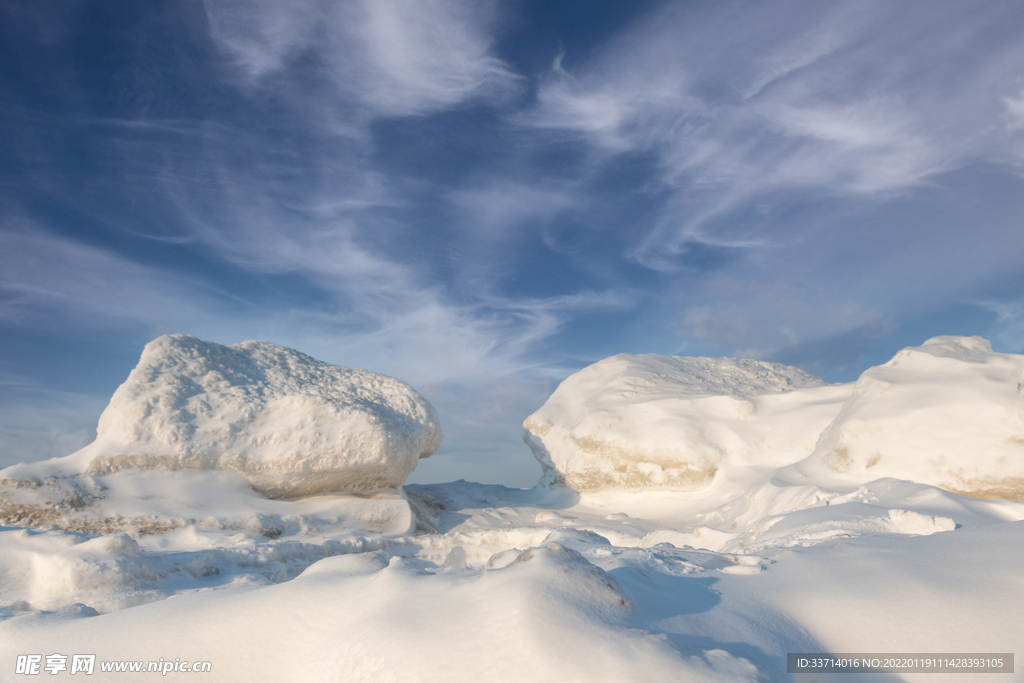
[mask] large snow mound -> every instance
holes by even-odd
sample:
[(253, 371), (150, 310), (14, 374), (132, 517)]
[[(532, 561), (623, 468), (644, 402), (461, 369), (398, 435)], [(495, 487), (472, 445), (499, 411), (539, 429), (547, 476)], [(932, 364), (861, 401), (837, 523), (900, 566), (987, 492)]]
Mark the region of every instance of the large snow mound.
[(3, 472), (3, 478), (13, 480), (76, 474), (99, 476), (127, 468), (169, 470), (189, 469), (234, 471), (243, 475), (256, 490), (277, 497), (295, 497), (323, 491), (361, 491), (401, 486), (421, 458), (430, 457), (441, 443), (439, 416), (429, 402), (408, 385), (389, 376), (327, 364), (288, 348), (254, 340), (226, 347), (182, 334), (157, 338), (146, 346), (137, 366), (115, 393), (99, 420), (96, 441), (78, 453), (56, 461), (12, 467)]
[(928, 340), (923, 346), (904, 349), (887, 363), (865, 370), (835, 420), (824, 430), (807, 466), (821, 465), (842, 476), (861, 481), (883, 477), (907, 479), (974, 496), (1024, 499), (1024, 355), (993, 352), (988, 341), (980, 337), (941, 336)]
[(909, 480), (977, 497), (996, 497), (1024, 500), (1024, 355), (992, 352), (990, 343), (980, 337), (942, 336), (899, 352), (889, 363), (867, 369), (855, 383), (830, 385), (796, 368), (752, 360), (618, 355), (589, 366), (565, 380), (542, 408), (524, 421), (524, 437), (549, 479), (581, 492), (640, 489), (705, 490), (716, 481), (748, 482), (770, 473), (791, 482), (814, 481), (839, 486), (857, 485), (884, 478)]
[[(782, 457), (785, 465), (810, 454), (818, 434), (835, 414), (836, 395), (824, 381), (796, 368), (757, 360), (697, 358), (620, 354), (589, 366), (566, 379), (542, 407), (524, 421), (524, 438), (548, 477), (580, 492), (610, 489), (665, 488), (695, 491), (707, 487), (724, 461), (765, 462)], [(783, 396), (798, 389), (804, 390), (796, 404)], [(803, 409), (796, 423), (784, 416)]]

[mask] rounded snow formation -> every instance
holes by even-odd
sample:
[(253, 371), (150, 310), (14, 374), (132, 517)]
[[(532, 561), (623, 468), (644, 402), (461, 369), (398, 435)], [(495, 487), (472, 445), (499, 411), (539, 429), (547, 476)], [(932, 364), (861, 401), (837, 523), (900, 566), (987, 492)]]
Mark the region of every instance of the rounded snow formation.
[(99, 475), (129, 467), (147, 469), (216, 469), (240, 472), (256, 490), (275, 497), (293, 497), (326, 491), (358, 491), (401, 486), (421, 458), (429, 457), (438, 448), (442, 437), (438, 414), (428, 401), (407, 384), (386, 375), (324, 363), (288, 348), (256, 340), (225, 346), (184, 335), (170, 335), (151, 341), (125, 383), (118, 388), (99, 420), (96, 442), (68, 459), (84, 459), (86, 474)]
[[(694, 491), (709, 486), (724, 457), (750, 458), (779, 445), (769, 418), (759, 414), (765, 406), (759, 397), (825, 386), (824, 381), (796, 368), (758, 360), (699, 358), (620, 354), (595, 363), (567, 378), (540, 409), (524, 421), (524, 439), (540, 463), (547, 479), (581, 492), (604, 490), (654, 488)], [(800, 457), (808, 455), (820, 430), (834, 415), (812, 408), (807, 412), (816, 428)]]
[(941, 336), (899, 352), (891, 361), (864, 371), (834, 421), (824, 431), (808, 463), (822, 465), (843, 476), (859, 480), (887, 477), (910, 480), (977, 497), (1024, 500), (1024, 355), (992, 352), (990, 343), (981, 337)]

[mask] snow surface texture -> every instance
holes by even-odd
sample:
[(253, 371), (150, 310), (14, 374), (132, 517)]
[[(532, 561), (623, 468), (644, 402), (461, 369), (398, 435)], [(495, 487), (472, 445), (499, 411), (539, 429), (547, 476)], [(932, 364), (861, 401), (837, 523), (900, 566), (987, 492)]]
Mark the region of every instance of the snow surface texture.
[[(811, 486), (760, 486), (750, 493), (761, 505), (774, 500), (775, 514), (744, 518), (752, 506), (727, 505), (743, 492), (720, 490), (713, 496), (664, 492), (573, 495), (565, 489), (520, 490), (466, 483), (407, 487), (407, 501), (420, 520), (418, 533), (393, 527), (374, 531), (351, 521), (313, 526), (274, 522), (283, 510), (262, 514), (261, 525), (219, 530), (202, 525), (156, 534), (98, 534), (54, 529), (0, 529), (0, 670), (12, 675), (18, 654), (96, 653), (98, 661), (210, 660), (213, 681), (351, 681), (494, 682), (801, 681), (785, 673), (786, 652), (1020, 652), (1024, 641), (1019, 625), (1024, 599), (1024, 512), (1024, 503), (976, 499), (909, 482), (882, 480), (846, 493)], [(938, 683), (964, 680), (963, 675), (844, 675), (816, 678), (847, 683), (905, 680)], [(318, 497), (322, 505), (366, 503), (364, 499), (335, 495)], [(123, 681), (126, 675), (98, 671), (90, 680)], [(272, 502), (302, 511), (313, 500)], [(65, 670), (51, 680), (73, 680)]]
[(824, 431), (810, 459), (852, 479), (864, 481), (881, 477), (907, 479), (977, 496), (1024, 499), (1024, 355), (993, 353), (989, 342), (979, 337), (945, 337), (935, 337), (919, 347), (904, 349), (886, 364), (868, 369), (853, 386), (852, 392), (831, 424)]
[(1024, 499), (1024, 355), (995, 353), (981, 337), (936, 337), (920, 347), (904, 349), (888, 363), (868, 369), (855, 384), (830, 385), (793, 367), (748, 360), (619, 355), (593, 364), (564, 381), (545, 404), (524, 422), (524, 438), (550, 480), (581, 492), (655, 488), (697, 492), (711, 486), (715, 477), (743, 478), (742, 470), (761, 471), (794, 463), (795, 477), (837, 478), (860, 484), (883, 477), (907, 479), (977, 496)]
[[(36, 473), (1, 495), (35, 507), (40, 516), (0, 529), (0, 679), (13, 678), (19, 654), (96, 654), (96, 681), (117, 681), (132, 677), (99, 669), (103, 661), (211, 661), (210, 681), (384, 681), (461, 682), (803, 681), (808, 676), (786, 674), (786, 652), (1024, 652), (1020, 619), (1024, 604), (1024, 501), (974, 498), (917, 481), (883, 476), (886, 467), (925, 478), (931, 465), (908, 471), (914, 457), (932, 457), (914, 445), (943, 396), (963, 401), (962, 410), (944, 419), (978, 420), (1006, 434), (1017, 387), (1009, 387), (1022, 357), (991, 353), (980, 339), (941, 338), (897, 357), (896, 372), (884, 376), (905, 397), (880, 411), (907, 426), (873, 433), (890, 439), (889, 457), (859, 471), (857, 442), (842, 430), (873, 403), (854, 385), (829, 386), (791, 369), (749, 361), (638, 358), (658, 371), (631, 396), (645, 428), (619, 423), (647, 448), (648, 430), (670, 422), (654, 420), (643, 391), (656, 393), (666, 413), (677, 412), (716, 471), (698, 491), (610, 486), (579, 492), (549, 482), (528, 491), (461, 482), (377, 490), (372, 494), (325, 493), (286, 500), (265, 497), (238, 470), (124, 468), (85, 475), (63, 461), (20, 466)], [(962, 674), (818, 675), (815, 680), (860, 683), (963, 681)], [(974, 451), (956, 461), (968, 480), (984, 479), (995, 466), (986, 452)], [(837, 468), (827, 454), (842, 437), (851, 466)], [(986, 675), (986, 681), (1019, 680), (1019, 675)], [(931, 390), (924, 389), (926, 368), (933, 369)], [(67, 670), (45, 678), (76, 680)], [(606, 406), (623, 399), (608, 389)], [(636, 357), (617, 357), (627, 369)]]
[(167, 470), (189, 469), (234, 471), (244, 476), (255, 489), (276, 497), (290, 497), (335, 490), (359, 491), (401, 486), (420, 458), (429, 457), (441, 443), (439, 417), (428, 401), (403, 382), (384, 375), (330, 365), (285, 347), (253, 340), (226, 347), (184, 335), (162, 336), (146, 346), (138, 364), (114, 395), (99, 420), (96, 442), (66, 458), (12, 467), (0, 472), (0, 479), (28, 482), (73, 473), (101, 476), (127, 468)]
[[(836, 393), (824, 381), (793, 367), (753, 360), (672, 357), (620, 354), (589, 366), (563, 381), (543, 407), (524, 421), (524, 439), (550, 478), (580, 492), (612, 489), (670, 488), (687, 491), (705, 489), (722, 466), (771, 461), (780, 452), (811, 451), (816, 434), (827, 424)], [(801, 411), (811, 424), (800, 423), (797, 430), (788, 429), (786, 415)], [(796, 402), (785, 392), (823, 388), (816, 392), (804, 392)]]

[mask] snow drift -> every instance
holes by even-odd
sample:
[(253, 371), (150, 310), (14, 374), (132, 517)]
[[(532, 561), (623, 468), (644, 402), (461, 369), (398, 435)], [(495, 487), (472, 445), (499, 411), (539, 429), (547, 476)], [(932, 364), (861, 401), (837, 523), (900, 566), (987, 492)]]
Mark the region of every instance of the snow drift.
[(834, 421), (825, 429), (807, 465), (820, 464), (834, 472), (857, 481), (889, 477), (915, 481), (974, 496), (1024, 499), (1024, 355), (993, 352), (988, 341), (980, 337), (941, 336), (928, 340), (923, 346), (904, 349), (888, 362), (864, 371)]
[(883, 477), (909, 480), (975, 496), (1024, 500), (1024, 355), (995, 353), (983, 338), (946, 336), (930, 339), (923, 346), (901, 350), (890, 362), (866, 370), (855, 384), (831, 385), (796, 368), (751, 360), (618, 355), (592, 365), (566, 379), (540, 409), (524, 421), (524, 437), (549, 479), (581, 492), (659, 488), (686, 491), (706, 490), (717, 478), (738, 480), (777, 469), (778, 476), (817, 481), (833, 479), (860, 485)]
[[(793, 367), (754, 360), (671, 357), (621, 354), (593, 364), (566, 379), (542, 407), (524, 421), (524, 438), (548, 477), (578, 491), (609, 489), (670, 488), (680, 490), (699, 490), (709, 485), (717, 470), (731, 458), (750, 462), (780, 452), (809, 454), (820, 431), (834, 414), (827, 406), (835, 403), (835, 392), (822, 380)], [(768, 396), (816, 388), (825, 390), (801, 395), (797, 404), (769, 400)], [(802, 409), (812, 424), (783, 424), (785, 414)]]
[(127, 468), (167, 470), (194, 469), (238, 472), (257, 490), (276, 497), (295, 497), (323, 491), (361, 491), (401, 486), (418, 461), (433, 454), (442, 440), (438, 415), (429, 402), (405, 383), (385, 375), (331, 365), (284, 347), (254, 340), (227, 347), (182, 334), (157, 338), (146, 346), (137, 366), (115, 393), (99, 420), (96, 441), (75, 454), (61, 459), (6, 468), (0, 479), (30, 481), (75, 474), (101, 476)]
[[(339, 540), (339, 525), (317, 534), (285, 525), (273, 539), (252, 530), (216, 535), (191, 529), (138, 536), (0, 528), (0, 668), (11, 673), (20, 654), (95, 653), (98, 659), (93, 680), (117, 682), (124, 674), (102, 672), (99, 661), (212, 661), (212, 680), (461, 682), (562, 681), (798, 681), (786, 673), (786, 652), (1020, 652), (1020, 613), (1024, 606), (1024, 521), (1024, 503), (970, 498), (922, 485), (889, 480), (845, 495), (824, 491), (828, 504), (793, 498), (800, 511), (753, 519), (718, 517), (712, 534), (696, 502), (708, 511), (728, 501), (721, 490), (699, 498), (669, 492), (569, 494), (565, 489), (510, 489), (463, 482), (408, 486), (409, 495), (434, 510), (431, 531)], [(842, 681), (897, 680), (893, 677), (844, 675)], [(962, 676), (927, 674), (927, 682), (964, 680)], [(726, 536), (733, 536), (729, 548), (705, 549)], [(66, 670), (52, 680), (77, 680)], [(160, 473), (167, 479), (200, 473)], [(281, 507), (303, 502), (267, 501)]]

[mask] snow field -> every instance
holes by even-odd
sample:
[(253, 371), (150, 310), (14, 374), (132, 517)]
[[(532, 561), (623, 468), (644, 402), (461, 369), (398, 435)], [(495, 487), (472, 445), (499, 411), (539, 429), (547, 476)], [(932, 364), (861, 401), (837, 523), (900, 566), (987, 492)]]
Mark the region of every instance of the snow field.
[[(464, 483), (408, 487), (409, 499), (442, 501), (428, 533), (363, 534), (363, 543), (297, 542), (303, 533), (292, 530), (275, 539), (236, 533), (237, 553), (204, 535), (98, 536), (86, 540), (55, 529), (0, 531), (0, 544), (40, 563), (87, 562), (113, 572), (99, 585), (78, 585), (54, 600), (73, 571), (51, 576), (49, 604), (7, 605), (0, 625), (0, 657), (60, 645), (71, 652), (97, 652), (108, 659), (142, 659), (172, 656), (214, 661), (219, 680), (414, 680), (433, 681), (524, 680), (785, 680), (785, 651), (963, 651), (1013, 651), (1020, 639), (1016, 621), (1024, 600), (1024, 579), (1020, 574), (1024, 529), (1022, 503), (973, 499), (912, 483), (887, 480), (785, 516), (767, 529), (790, 526), (783, 546), (774, 538), (759, 538), (756, 550), (734, 552), (686, 547), (684, 535), (693, 531), (688, 504), (666, 495), (631, 506), (612, 493), (571, 500), (541, 489), (527, 491)], [(144, 583), (173, 597), (97, 616), (89, 599), (103, 591), (129, 599)], [(945, 518), (961, 528), (950, 534), (922, 521)], [(889, 528), (866, 526), (864, 519), (889, 519)], [(826, 538), (819, 531), (824, 521), (836, 523)], [(952, 624), (970, 624), (970, 638)], [(202, 571), (219, 565), (227, 576)], [(657, 538), (668, 531), (680, 535), (668, 541)]]
[[(1016, 496), (1024, 357), (994, 353), (980, 338), (942, 337), (903, 352), (851, 385), (828, 385), (794, 368), (756, 361), (616, 355), (569, 378), (525, 425), (527, 441), (543, 468), (542, 483), (529, 491), (469, 483), (381, 487), (393, 474), (401, 482), (433, 441), (429, 405), (410, 390), (255, 341), (224, 348), (186, 337), (161, 338), (115, 397), (97, 443), (69, 457), (0, 470), (0, 548), (0, 668), (9, 673), (18, 654), (95, 653), (100, 660), (211, 660), (217, 681), (785, 681), (786, 652), (1023, 652), (1024, 573), (1024, 503), (998, 496)], [(318, 440), (354, 424), (346, 415), (370, 420), (358, 453), (324, 450)], [(821, 681), (962, 681), (959, 674), (842, 675), (819, 677)], [(381, 479), (363, 476), (373, 458), (383, 459)]]

